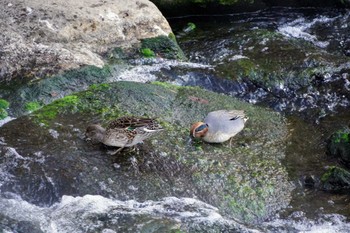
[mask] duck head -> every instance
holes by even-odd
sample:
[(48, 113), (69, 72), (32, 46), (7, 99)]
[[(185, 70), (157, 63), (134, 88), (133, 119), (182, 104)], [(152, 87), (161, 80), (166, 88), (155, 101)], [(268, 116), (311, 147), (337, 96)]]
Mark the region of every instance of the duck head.
[(208, 125), (206, 123), (202, 122), (197, 122), (193, 124), (190, 129), (190, 133), (192, 137), (196, 138), (200, 138), (205, 136), (208, 131)]
[(101, 125), (95, 124), (93, 124), (88, 126), (85, 132), (85, 136), (86, 140), (91, 142), (93, 144), (97, 144), (102, 142), (105, 134), (105, 130)]

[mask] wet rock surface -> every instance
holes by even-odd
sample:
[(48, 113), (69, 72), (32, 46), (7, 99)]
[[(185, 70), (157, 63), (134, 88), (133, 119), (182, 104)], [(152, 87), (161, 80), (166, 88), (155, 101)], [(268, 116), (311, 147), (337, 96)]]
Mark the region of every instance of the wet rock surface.
[[(286, 137), (286, 127), (282, 117), (277, 114), (228, 97), (194, 88), (187, 88), (150, 84), (140, 84), (128, 82), (120, 82), (113, 84), (100, 86), (54, 102), (31, 114), (10, 122), (0, 128), (5, 144), (1, 146), (1, 154), (2, 174), (8, 174), (2, 178), (1, 193), (14, 193), (31, 203), (41, 206), (51, 205), (59, 200), (64, 195), (82, 196), (88, 194), (97, 195), (124, 200), (134, 199), (138, 201), (155, 200), (168, 196), (187, 197), (195, 197), (219, 208), (220, 213), (247, 222), (258, 222), (288, 204), (292, 187), (288, 181), (287, 173), (279, 161), (285, 157), (283, 143)], [(106, 147), (89, 145), (83, 138), (84, 127), (93, 122), (100, 122), (105, 125), (109, 120), (124, 114), (142, 116), (157, 117), (165, 131), (133, 149), (128, 149), (115, 156), (110, 156)], [(188, 129), (192, 122), (202, 119), (210, 111), (217, 109), (219, 105), (222, 109), (244, 109), (250, 118), (245, 129), (235, 137), (232, 147), (227, 144), (214, 145), (191, 140)]]

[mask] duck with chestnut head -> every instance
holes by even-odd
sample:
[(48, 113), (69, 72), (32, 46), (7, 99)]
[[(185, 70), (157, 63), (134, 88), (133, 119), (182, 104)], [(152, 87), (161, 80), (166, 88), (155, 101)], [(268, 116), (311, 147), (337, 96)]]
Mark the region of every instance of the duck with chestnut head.
[(245, 114), (243, 110), (219, 110), (208, 113), (206, 117), (203, 122), (197, 122), (193, 124), (190, 130), (191, 136), (195, 138), (201, 138), (203, 141), (211, 143), (222, 143), (228, 140), (233, 137), (240, 132), (244, 128), (245, 124), (248, 119)]

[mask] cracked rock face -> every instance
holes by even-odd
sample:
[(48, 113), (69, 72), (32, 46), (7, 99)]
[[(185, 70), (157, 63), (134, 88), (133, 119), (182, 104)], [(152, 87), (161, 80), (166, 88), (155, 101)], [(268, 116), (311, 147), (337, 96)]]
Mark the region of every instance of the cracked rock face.
[(114, 1), (103, 1), (85, 0), (73, 1), (61, 0), (51, 1), (35, 0), (28, 2), (16, 0), (5, 2), (0, 10), (0, 26), (1, 30), (0, 41), (0, 81), (8, 81), (14, 78), (26, 78), (39, 77), (78, 67), (82, 65), (94, 65), (100, 67), (105, 64), (101, 55), (114, 47), (129, 48), (137, 44), (140, 39), (155, 37), (161, 35), (168, 35), (171, 31), (169, 24), (154, 4), (147, 0), (129, 1), (118, 0)]

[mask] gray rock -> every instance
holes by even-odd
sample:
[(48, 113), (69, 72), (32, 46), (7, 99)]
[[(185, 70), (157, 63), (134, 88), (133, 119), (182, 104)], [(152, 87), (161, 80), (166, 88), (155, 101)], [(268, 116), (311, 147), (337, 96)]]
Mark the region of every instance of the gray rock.
[(62, 0), (52, 1), (34, 0), (30, 2), (15, 0), (7, 4), (3, 3), (0, 12), (0, 82), (18, 77), (24, 79), (54, 74), (83, 65), (93, 65), (99, 67), (104, 66), (103, 54), (115, 47), (129, 48), (139, 43), (140, 39), (156, 37), (162, 35), (168, 36), (171, 31), (169, 24), (155, 6), (149, 0), (129, 1), (122, 0), (97, 2), (92, 0), (66, 1)]

